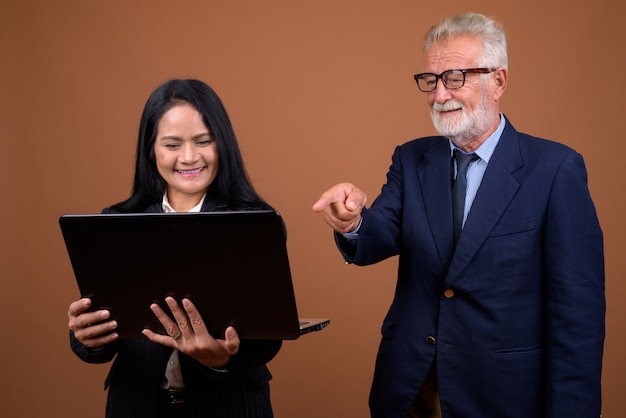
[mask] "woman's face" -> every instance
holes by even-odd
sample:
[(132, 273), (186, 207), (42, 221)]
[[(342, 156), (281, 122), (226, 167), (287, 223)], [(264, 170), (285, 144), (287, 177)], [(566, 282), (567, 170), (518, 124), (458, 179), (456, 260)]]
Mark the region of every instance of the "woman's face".
[(187, 211), (198, 203), (216, 177), (219, 169), (219, 161), (216, 144), (203, 120), (202, 115), (192, 106), (186, 103), (182, 103), (174, 106), (163, 115), (157, 126), (157, 133), (154, 148), (158, 171), (167, 184), (166, 188), (169, 202), (176, 211)]

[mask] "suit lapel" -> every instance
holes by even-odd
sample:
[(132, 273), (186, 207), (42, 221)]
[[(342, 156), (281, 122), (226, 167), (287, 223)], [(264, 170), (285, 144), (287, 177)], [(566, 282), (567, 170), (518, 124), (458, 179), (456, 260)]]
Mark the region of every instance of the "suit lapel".
[(425, 154), (425, 165), (418, 169), (418, 176), (423, 192), (423, 200), (428, 221), (436, 248), (443, 266), (447, 266), (452, 256), (453, 244), (453, 232), (451, 186), (451, 157), (450, 146), (448, 140), (443, 140)]
[(495, 226), (517, 192), (519, 185), (517, 179), (513, 176), (513, 172), (523, 165), (519, 148), (519, 139), (517, 133), (507, 119), (507, 124), (498, 144), (491, 158), (469, 213), (462, 233), (454, 253), (446, 281), (448, 285), (459, 276), (470, 262)]

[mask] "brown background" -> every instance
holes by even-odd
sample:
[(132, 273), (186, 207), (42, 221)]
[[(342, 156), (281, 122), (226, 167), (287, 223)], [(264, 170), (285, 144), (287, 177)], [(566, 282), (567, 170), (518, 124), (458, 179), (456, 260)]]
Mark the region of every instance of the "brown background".
[(0, 191), (0, 286), (0, 409), (5, 417), (102, 417), (105, 398), (103, 383), (109, 365), (84, 365), (69, 351), (66, 308), (78, 295), (57, 222), (59, 214), (95, 212), (129, 195), (139, 117), (146, 98), (155, 87), (170, 77), (197, 77), (211, 84), (223, 99), (232, 119), (255, 187), (284, 215), (289, 231), (288, 245), (301, 316), (326, 315), (333, 319), (326, 331), (287, 343), (270, 366), (273, 373), (272, 394), (276, 417), (367, 417), (367, 399), (382, 318), (390, 302), (395, 283), (396, 259), (365, 268), (344, 265), (321, 218), (309, 209), (324, 189), (340, 181), (355, 182), (373, 199), (380, 190), (395, 145), (433, 132), (424, 98), (411, 79), (421, 68), (421, 39), (428, 27), (444, 16), (472, 10), (500, 18), (509, 36), (510, 80), (502, 108), (519, 130), (566, 143), (584, 154), (590, 176), (590, 186), (605, 234), (608, 308), (604, 376), (604, 417), (624, 417), (623, 386), (626, 375), (622, 353), (626, 338), (623, 322), (626, 266), (623, 216), (626, 208), (621, 178), (626, 177), (625, 165), (619, 158), (624, 152), (626, 8), (622, 0), (578, 1), (529, 0), (520, 2), (450, 0), (446, 2), (341, 0), (190, 1), (0, 0)]

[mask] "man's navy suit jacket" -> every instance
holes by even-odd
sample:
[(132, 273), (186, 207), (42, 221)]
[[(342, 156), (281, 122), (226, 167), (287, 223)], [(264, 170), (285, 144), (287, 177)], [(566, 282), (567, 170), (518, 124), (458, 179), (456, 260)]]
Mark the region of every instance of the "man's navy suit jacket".
[(603, 240), (596, 212), (588, 190), (586, 169), (581, 155), (564, 145), (518, 133), (508, 121), (490, 160), (456, 248), (454, 249), (451, 192), (451, 154), (448, 140), (442, 137), (421, 138), (397, 147), (380, 196), (364, 211), (356, 247), (336, 238), (346, 260), (359, 265), (371, 264), (399, 254), (398, 280), (394, 299), (382, 326), (382, 334), (370, 398), (372, 417), (403, 418), (433, 362), (436, 367), (443, 417), (522, 417), (598, 417), (600, 413), (600, 384), (605, 312)]

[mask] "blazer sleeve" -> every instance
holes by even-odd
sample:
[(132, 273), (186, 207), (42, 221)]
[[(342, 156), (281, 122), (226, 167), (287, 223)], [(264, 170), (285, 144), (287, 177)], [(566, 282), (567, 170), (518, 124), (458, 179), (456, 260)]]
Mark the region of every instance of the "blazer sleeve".
[(238, 353), (232, 356), (229, 362), (223, 368), (213, 368), (202, 365), (192, 358), (185, 355), (181, 355), (181, 365), (186, 373), (195, 370), (200, 370), (203, 375), (211, 379), (229, 379), (236, 375), (247, 375), (260, 367), (264, 366), (275, 357), (282, 345), (282, 340), (244, 340), (241, 343)]
[(80, 359), (88, 363), (105, 363), (111, 361), (115, 356), (117, 352), (117, 344), (115, 343), (108, 344), (96, 349), (92, 349), (85, 346), (75, 338), (73, 331), (69, 332), (71, 350), (80, 358)]
[(381, 192), (373, 202), (370, 208), (363, 208), (362, 217), (357, 239), (349, 240), (339, 234), (335, 233), (335, 242), (346, 262), (355, 264), (360, 266), (374, 264), (400, 253), (399, 245), (402, 226), (402, 208), (405, 203), (403, 199), (404, 192), (407, 160), (415, 159), (415, 153), (404, 146), (396, 147), (392, 156), (392, 162), (386, 176), (386, 182), (383, 186)]
[(549, 201), (544, 244), (545, 252), (544, 264), (547, 306), (547, 336), (548, 340), (547, 363), (548, 370), (547, 417), (598, 417), (600, 412), (602, 355), (605, 332), (605, 278), (603, 252), (603, 237), (594, 206), (587, 187), (587, 175), (582, 156), (573, 152), (569, 157), (565, 158), (555, 178)]

